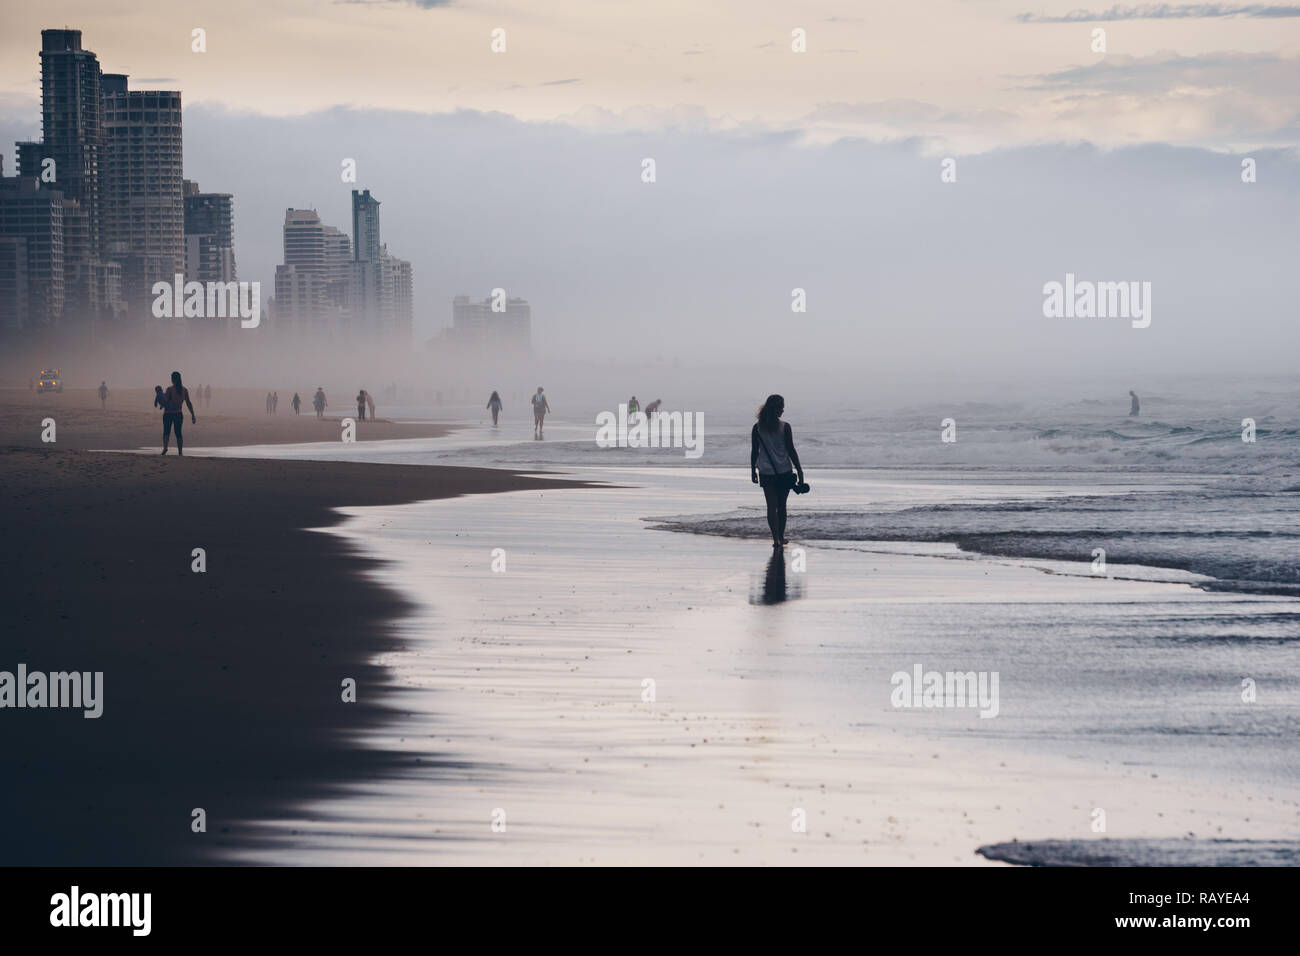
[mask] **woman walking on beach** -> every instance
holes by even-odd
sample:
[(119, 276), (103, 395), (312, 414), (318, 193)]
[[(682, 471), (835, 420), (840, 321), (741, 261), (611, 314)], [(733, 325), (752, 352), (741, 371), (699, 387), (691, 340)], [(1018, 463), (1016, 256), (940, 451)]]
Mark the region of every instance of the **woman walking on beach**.
[(196, 417), (188, 390), (183, 386), (181, 374), (174, 370), (171, 374), (172, 385), (165, 392), (163, 398), (163, 446), (161, 454), (166, 455), (168, 451), (169, 437), (174, 428), (178, 454), (183, 456), (183, 440), (182, 431), (184, 408), (188, 406), (191, 416), (192, 424), (196, 424)]
[(535, 420), (535, 438), (540, 439), (543, 437), (543, 427), (545, 414), (550, 411), (549, 404), (543, 393), (543, 389), (540, 385), (531, 400), (533, 405)]
[(491, 395), (486, 407), (491, 412), (494, 428), (498, 423), (498, 416), (503, 407), (502, 402), (497, 391), (494, 390)]
[(313, 398), (313, 405), (318, 419), (322, 418), (324, 409), (327, 407), (326, 397), (322, 387), (319, 386)]
[(794, 444), (791, 426), (779, 420), (784, 411), (784, 400), (781, 395), (771, 394), (757, 412), (757, 420), (751, 432), (751, 481), (761, 485), (766, 499), (768, 523), (773, 536), (774, 547), (778, 548), (787, 543), (785, 536), (787, 499), (795, 483), (804, 483), (804, 473)]

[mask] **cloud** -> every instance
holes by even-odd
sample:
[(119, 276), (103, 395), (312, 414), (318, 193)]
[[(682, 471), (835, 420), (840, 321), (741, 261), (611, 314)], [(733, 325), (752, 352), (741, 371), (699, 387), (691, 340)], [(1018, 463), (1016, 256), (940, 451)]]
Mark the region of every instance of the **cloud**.
[(1300, 120), (1293, 91), (1300, 87), (1300, 57), (1224, 52), (1193, 56), (1162, 52), (1146, 57), (1111, 55), (1097, 62), (1026, 79), (1020, 89), (1046, 95), (1024, 109), (1033, 111), (1042, 130), (1045, 124), (1060, 135), (1069, 131), (1084, 136), (1087, 129), (1108, 128), (1113, 142), (1162, 141), (1221, 148), (1283, 142)]
[(1171, 52), (1161, 52), (1148, 56), (1111, 55), (1094, 63), (1070, 68), (1036, 77), (1024, 88), (1039, 90), (1081, 90), (1129, 94), (1196, 90), (1219, 91), (1230, 89), (1250, 89), (1262, 97), (1295, 89), (1300, 83), (1300, 58), (1286, 58), (1271, 54), (1255, 54), (1223, 52), (1186, 56)]
[[(290, 118), (234, 113), (200, 105), (186, 109), (186, 175), (206, 188), (235, 194), (239, 276), (270, 284), (281, 255), (284, 208), (315, 205), (326, 222), (348, 229), (351, 186), (339, 183), (338, 158), (356, 156), (363, 181), (383, 203), (384, 241), (416, 271), (417, 327), (421, 341), (449, 322), (451, 296), (505, 287), (533, 301), (535, 337), (541, 353), (586, 358), (660, 350), (692, 360), (748, 361), (770, 355), (773, 340), (792, 363), (885, 361), (898, 372), (933, 376), (936, 354), (1014, 375), (1036, 362), (1049, 372), (1218, 363), (1286, 369), (1296, 338), (1286, 267), (1294, 256), (1294, 224), (1300, 216), (1300, 157), (1286, 151), (1257, 151), (1259, 184), (1242, 184), (1239, 155), (1157, 146), (1111, 150), (1053, 145), (960, 156), (958, 183), (941, 184), (939, 162), (914, 144), (844, 140), (822, 148), (787, 133), (709, 128), (681, 109), (647, 132), (580, 129), (569, 123), (525, 123), (501, 114), (336, 110)], [(1159, 302), (1150, 336), (1127, 328), (1041, 322), (1042, 284), (1068, 271), (1091, 276), (1151, 279)], [(867, 115), (905, 117), (911, 110), (954, 124), (968, 119), (940, 107), (896, 101), (862, 107)], [(808, 288), (811, 313), (790, 335), (790, 289)], [(641, 158), (656, 158), (658, 182), (640, 180)], [(1261, 340), (1280, 346), (1262, 356)]]
[(1278, 5), (1256, 4), (1233, 5), (1221, 4), (1143, 4), (1132, 6), (1113, 5), (1109, 10), (1098, 12), (1076, 10), (1060, 15), (1021, 13), (1014, 18), (1020, 23), (1064, 23), (1158, 19), (1188, 19), (1251, 18), (1260, 19), (1300, 17), (1300, 5)]

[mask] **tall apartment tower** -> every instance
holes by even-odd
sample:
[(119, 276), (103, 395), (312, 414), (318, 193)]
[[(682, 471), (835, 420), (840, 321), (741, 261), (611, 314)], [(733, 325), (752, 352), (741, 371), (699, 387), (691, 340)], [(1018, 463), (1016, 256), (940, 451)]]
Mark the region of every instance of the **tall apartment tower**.
[(134, 316), (148, 316), (154, 282), (170, 281), (185, 269), (185, 213), (182, 166), (182, 112), (180, 91), (129, 91), (125, 74), (104, 74), (102, 80), (103, 125), (105, 134), (101, 178), (103, 249), (122, 264), (122, 291)]
[(66, 29), (42, 30), (41, 67), (42, 143), (19, 146), (20, 175), (41, 177), (43, 184), (58, 190), (63, 195), (63, 309), (59, 318), (92, 319), (100, 310), (117, 304), (103, 301), (106, 291), (102, 284), (106, 272), (100, 267), (103, 128), (102, 124), (101, 69), (95, 54), (82, 48), (82, 31)]
[(329, 338), (343, 333), (346, 324), (344, 310), (348, 303), (348, 285), (352, 255), (351, 243), (346, 234), (334, 227), (322, 223), (315, 210), (287, 209), (283, 229), (284, 264), (277, 267), (275, 284), (276, 322), (280, 331), (310, 334), (319, 338)]
[(233, 198), (232, 194), (200, 192), (196, 183), (185, 181), (183, 185), (184, 196), (185, 270), (186, 281), (223, 282), (237, 281), (233, 239)]
[(393, 301), (393, 316), (391, 333), (396, 341), (408, 343), (413, 339), (413, 278), (411, 262), (389, 257), (393, 275), (394, 290)]
[[(81, 30), (50, 29), (42, 31), (41, 68), (43, 154), (54, 161), (55, 186), (62, 192), (65, 202), (78, 202), (86, 218), (86, 230), (91, 249), (98, 254), (100, 235), (99, 213), (102, 129), (101, 120), (101, 69), (95, 53), (81, 49)], [(38, 175), (38, 169), (24, 170), (22, 175)]]
[(26, 329), (30, 320), (29, 273), (26, 255), (27, 243), (23, 237), (0, 235), (0, 333), (15, 333)]
[[(12, 282), (2, 294), (10, 304), (6, 309), (17, 309), (20, 299), (25, 302), (22, 314), (6, 313), (3, 324), (9, 327), (36, 332), (56, 326), (62, 318), (65, 304), (65, 270), (63, 220), (64, 202), (61, 192), (50, 188), (34, 177), (0, 177), (0, 240), (6, 241), (8, 265), (3, 270), (13, 275)], [(18, 286), (24, 287), (21, 297)]]
[(531, 306), (525, 298), (511, 297), (501, 302), (502, 311), (493, 311), (494, 300), (490, 297), (480, 302), (471, 301), (469, 296), (461, 294), (453, 298), (453, 325), (447, 337), (455, 343), (473, 348), (488, 348), (497, 353), (504, 351), (526, 352), (531, 349)]
[(402, 344), (410, 342), (413, 323), (413, 283), (410, 263), (390, 255), (380, 233), (379, 201), (372, 197), (369, 190), (352, 190), (353, 237), (353, 261), (348, 285), (350, 330), (354, 340)]
[(352, 204), (354, 251), (355, 261), (377, 261), (381, 255), (380, 225), (379, 210), (380, 203), (372, 197), (369, 190), (352, 190)]

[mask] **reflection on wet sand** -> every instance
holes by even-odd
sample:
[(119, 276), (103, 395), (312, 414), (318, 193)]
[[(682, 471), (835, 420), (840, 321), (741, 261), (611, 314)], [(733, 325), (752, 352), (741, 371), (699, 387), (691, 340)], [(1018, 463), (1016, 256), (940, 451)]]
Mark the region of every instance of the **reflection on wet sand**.
[(784, 551), (774, 548), (762, 577), (755, 576), (750, 589), (749, 604), (771, 605), (803, 597), (803, 573), (796, 573), (792, 580), (788, 578)]

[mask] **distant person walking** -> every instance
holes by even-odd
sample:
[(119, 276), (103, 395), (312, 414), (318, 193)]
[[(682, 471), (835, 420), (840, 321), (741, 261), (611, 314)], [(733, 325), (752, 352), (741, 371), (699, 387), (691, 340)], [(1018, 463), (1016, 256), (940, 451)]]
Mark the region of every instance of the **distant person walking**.
[(271, 409), (273, 414), (278, 414), (278, 390), (272, 393), (272, 400)]
[(531, 400), (533, 408), (535, 421), (535, 438), (539, 439), (543, 437), (544, 415), (550, 411), (549, 404), (543, 393), (543, 389), (540, 385)]
[(363, 421), (365, 420), (366, 403), (365, 402), (365, 394), (364, 390), (360, 390), (356, 398), (357, 414), (358, 420)]
[(370, 420), (375, 421), (375, 402), (371, 393), (363, 389), (362, 393), (365, 397)]
[(183, 455), (183, 440), (182, 431), (184, 408), (188, 406), (191, 416), (192, 424), (196, 424), (196, 417), (188, 390), (183, 386), (181, 374), (174, 370), (171, 374), (172, 384), (164, 394), (163, 435), (163, 446), (161, 454), (167, 455), (170, 433), (174, 428), (178, 455)]
[(751, 481), (761, 485), (766, 499), (768, 523), (773, 537), (774, 547), (778, 548), (787, 543), (785, 536), (787, 499), (796, 482), (802, 484), (805, 477), (794, 444), (791, 426), (779, 420), (784, 411), (784, 398), (772, 393), (758, 411), (757, 420), (751, 432)]
[(265, 400), (265, 414), (271, 414), (271, 393), (267, 393)]
[(292, 398), (291, 403), (293, 410), (295, 416), (299, 415), (300, 411), (301, 400), (299, 395), (296, 391)]
[(322, 387), (318, 387), (312, 401), (318, 419), (323, 417), (323, 412), (327, 405), (326, 397)]
[(497, 391), (493, 390), (486, 407), (491, 413), (494, 427), (498, 425), (498, 420), (499, 414), (503, 407), (501, 399)]
[(1140, 404), (1138, 395), (1132, 390), (1130, 390), (1129, 394), (1131, 398), (1131, 404), (1130, 417), (1135, 417), (1139, 416), (1140, 410)]
[(211, 389), (210, 384), (204, 386), (203, 399), (203, 406), (210, 406), (211, 400)]
[(102, 380), (98, 390), (99, 397), (101, 402), (101, 409), (105, 409), (107, 400), (109, 395), (109, 391), (105, 381)]

